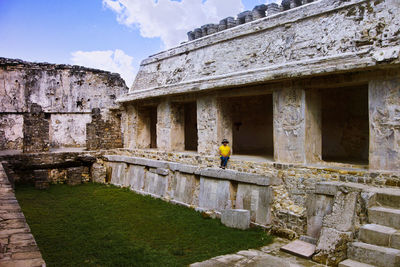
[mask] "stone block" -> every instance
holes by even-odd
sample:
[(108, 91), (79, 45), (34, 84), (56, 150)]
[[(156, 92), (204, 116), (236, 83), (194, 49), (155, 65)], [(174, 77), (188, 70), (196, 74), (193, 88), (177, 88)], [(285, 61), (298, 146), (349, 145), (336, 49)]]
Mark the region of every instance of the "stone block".
[(67, 184), (70, 185), (77, 185), (82, 183), (82, 175), (84, 172), (84, 167), (80, 166), (82, 167), (78, 167), (68, 168), (67, 171)]
[(378, 224), (386, 226), (395, 228), (399, 228), (400, 224), (400, 209), (395, 209), (384, 207), (372, 207), (368, 209), (369, 221), (371, 223)]
[(390, 246), (390, 242), (391, 236), (392, 235), (397, 232), (395, 229), (389, 227), (373, 224), (366, 224), (368, 225), (364, 225), (360, 228), (359, 235), (359, 240), (363, 242), (375, 245), (381, 246), (385, 246), (389, 247)]
[(144, 189), (144, 183), (145, 171), (145, 167), (133, 165), (129, 165), (128, 167), (127, 176), (128, 181), (129, 179), (129, 184), (131, 188), (135, 190), (139, 190), (139, 191)]
[(335, 197), (333, 206), (332, 213), (326, 215), (323, 221), (323, 226), (326, 227), (335, 229), (342, 232), (352, 231), (354, 228), (354, 221), (356, 213), (356, 207), (358, 192), (350, 192), (346, 194), (342, 192), (338, 192)]
[(296, 240), (282, 247), (281, 248), (282, 251), (298, 256), (305, 258), (311, 258), (315, 251), (316, 247), (314, 244), (308, 243), (301, 240)]
[(98, 183), (105, 183), (106, 181), (106, 167), (102, 164), (98, 163), (94, 163), (91, 167), (91, 173), (92, 181)]
[(328, 195), (312, 194), (307, 200), (307, 235), (316, 239), (320, 238), (319, 237), (323, 222), (324, 217), (332, 212), (333, 202), (334, 199), (333, 196)]
[(336, 266), (338, 263), (347, 258), (347, 243), (353, 240), (353, 232), (342, 232), (335, 229), (323, 227), (321, 233), (316, 249), (316, 253), (313, 257), (314, 261), (331, 266)]
[(191, 205), (196, 205), (199, 203), (195, 203), (198, 197), (198, 196), (195, 195), (196, 188), (198, 184), (194, 175), (187, 174), (178, 172), (176, 172), (172, 179), (172, 188), (171, 197), (175, 200)]
[(359, 262), (349, 259), (346, 260), (341, 262), (338, 266), (341, 267), (376, 267), (373, 265), (367, 264)]
[(315, 187), (315, 193), (318, 194), (328, 195), (335, 196), (338, 190), (338, 186), (342, 185), (336, 182), (323, 182), (321, 183), (317, 183)]
[(388, 189), (389, 192), (385, 193), (380, 193), (376, 194), (376, 199), (375, 199), (379, 206), (386, 206), (395, 208), (399, 208), (400, 206), (400, 194), (398, 188), (397, 190), (393, 189)]
[(167, 176), (169, 174), (169, 170), (164, 168), (157, 168), (156, 170), (156, 174), (164, 176)]
[(167, 177), (158, 175), (158, 174), (147, 171), (146, 173), (145, 171), (144, 187), (144, 191), (157, 196), (161, 197), (165, 196), (167, 188), (168, 181)]
[(125, 185), (126, 173), (127, 164), (123, 163), (110, 163), (111, 169), (112, 167), (111, 180), (111, 184), (119, 186), (121, 186)]
[(399, 249), (400, 251), (400, 234), (399, 232), (394, 234), (391, 237), (390, 247), (397, 249)]
[(251, 220), (257, 223), (265, 225), (269, 224), (271, 221), (271, 204), (273, 200), (273, 192), (271, 188), (266, 186), (260, 186), (245, 184), (240, 183), (237, 190), (235, 207), (239, 209), (245, 209), (250, 211), (251, 215)]
[(231, 180), (241, 182), (260, 185), (266, 186), (271, 185), (277, 185), (281, 184), (281, 180), (271, 175), (270, 176), (254, 174), (250, 173), (240, 172), (232, 170), (225, 170), (213, 168), (200, 169), (197, 173), (195, 173), (205, 177), (209, 177), (223, 179)]
[(199, 205), (200, 208), (202, 208), (220, 211), (232, 208), (231, 196), (230, 189), (230, 182), (228, 181), (212, 179), (201, 177), (200, 180)]
[(377, 266), (396, 267), (400, 266), (400, 250), (368, 244), (360, 242), (354, 242), (349, 245), (348, 254), (349, 258), (365, 263), (370, 264)]
[(229, 227), (234, 228), (240, 229), (244, 230), (249, 228), (250, 226), (250, 211), (241, 209), (230, 209), (226, 210), (222, 210), (221, 215), (221, 223)]
[(104, 158), (105, 158), (110, 162), (121, 162), (130, 164), (137, 165), (145, 166), (153, 168), (167, 168), (169, 167), (168, 162), (164, 161), (155, 160), (143, 158), (115, 155), (105, 155)]
[(190, 174), (194, 174), (199, 171), (199, 167), (198, 166), (183, 164), (179, 163), (175, 163), (171, 162), (169, 165), (170, 170), (174, 171), (178, 171), (184, 173)]

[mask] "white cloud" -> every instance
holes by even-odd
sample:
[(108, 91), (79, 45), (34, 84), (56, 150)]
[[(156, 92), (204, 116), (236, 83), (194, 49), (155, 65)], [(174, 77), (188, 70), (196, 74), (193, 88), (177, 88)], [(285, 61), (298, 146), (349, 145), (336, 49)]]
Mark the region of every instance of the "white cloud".
[(102, 51), (76, 51), (71, 53), (71, 60), (73, 64), (85, 66), (91, 68), (101, 69), (107, 71), (119, 73), (126, 83), (129, 88), (133, 84), (134, 76), (133, 57), (126, 54), (121, 50), (117, 49), (114, 51), (110, 50)]
[(244, 7), (241, 0), (183, 0), (179, 1), (165, 0), (103, 0), (103, 5), (117, 13), (117, 19), (119, 23), (129, 26), (135, 26), (139, 28), (142, 36), (150, 38), (155, 37), (160, 37), (166, 47), (174, 46), (187, 39), (186, 33), (195, 28), (208, 23), (218, 23), (220, 19), (230, 16), (234, 16), (243, 10)]

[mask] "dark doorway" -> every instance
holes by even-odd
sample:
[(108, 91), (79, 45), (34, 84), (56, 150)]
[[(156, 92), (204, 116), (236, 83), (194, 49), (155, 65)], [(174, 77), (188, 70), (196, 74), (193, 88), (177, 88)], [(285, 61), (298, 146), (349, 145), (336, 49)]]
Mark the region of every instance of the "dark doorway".
[(150, 121), (150, 148), (157, 148), (157, 107), (151, 107), (150, 109), (149, 107)]
[(188, 103), (184, 103), (184, 113), (185, 121), (184, 126), (185, 146), (185, 150), (192, 151), (197, 151), (198, 142), (197, 125), (197, 107), (196, 102), (192, 102)]
[(322, 100), (322, 159), (326, 161), (367, 164), (369, 153), (369, 122), (368, 99), (368, 86), (363, 86), (330, 89), (324, 89), (321, 94)]
[(232, 116), (233, 152), (236, 154), (254, 155), (269, 156), (267, 157), (273, 156), (273, 115), (272, 94), (266, 95), (232, 98), (231, 103)]

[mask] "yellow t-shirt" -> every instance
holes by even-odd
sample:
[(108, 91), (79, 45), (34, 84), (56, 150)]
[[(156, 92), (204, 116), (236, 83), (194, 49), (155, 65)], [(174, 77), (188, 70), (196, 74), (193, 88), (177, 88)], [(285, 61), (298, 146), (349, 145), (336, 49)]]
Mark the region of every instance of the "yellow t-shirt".
[(222, 156), (226, 157), (229, 156), (230, 148), (227, 144), (227, 146), (221, 145), (219, 148), (220, 152), (222, 155)]

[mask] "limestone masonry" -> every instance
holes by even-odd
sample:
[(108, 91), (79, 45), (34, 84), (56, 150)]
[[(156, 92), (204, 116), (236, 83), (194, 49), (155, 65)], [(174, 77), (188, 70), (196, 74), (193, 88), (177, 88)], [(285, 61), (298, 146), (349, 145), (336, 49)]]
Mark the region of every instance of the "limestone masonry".
[[(274, 234), (316, 245), (312, 260), (331, 266), (400, 266), (400, 0), (284, 0), (281, 5), (261, 5), (215, 24), (208, 24), (188, 32), (188, 41), (176, 47), (151, 56), (142, 62), (133, 85), (129, 90), (117, 74), (73, 66), (32, 63), (0, 58), (0, 145), (3, 150), (0, 159), (10, 182), (34, 182), (38, 188), (45, 188), (51, 183), (65, 182), (73, 185), (89, 181), (112, 184), (194, 209), (214, 217), (223, 216), (223, 222), (233, 227), (246, 228), (249, 215), (251, 225), (261, 226)], [(233, 154), (226, 170), (219, 169), (218, 147), (223, 138), (229, 139)]]

